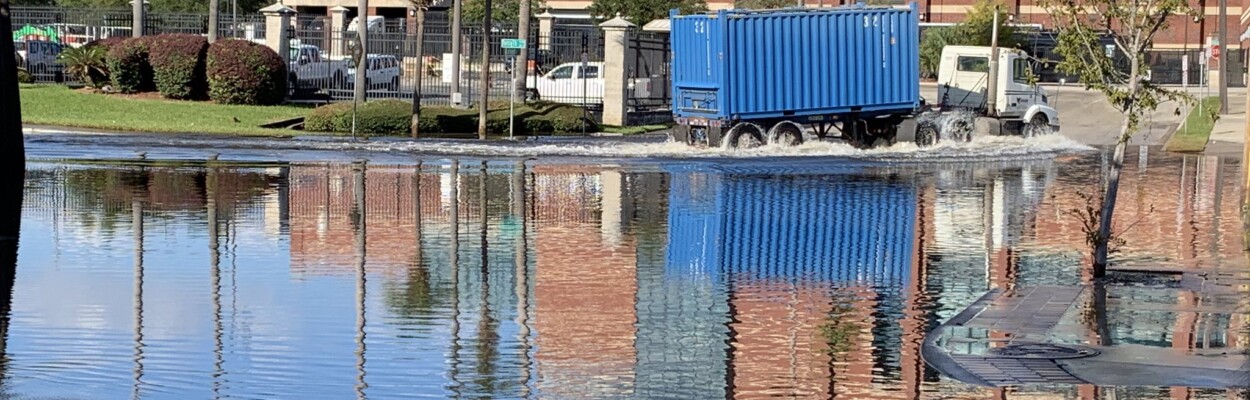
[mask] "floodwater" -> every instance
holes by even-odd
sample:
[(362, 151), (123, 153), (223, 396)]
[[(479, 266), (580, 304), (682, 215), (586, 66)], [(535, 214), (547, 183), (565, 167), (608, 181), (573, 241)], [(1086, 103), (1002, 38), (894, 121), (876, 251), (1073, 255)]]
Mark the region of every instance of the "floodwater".
[[(925, 335), (990, 289), (1015, 285), (1081, 284), (1085, 251), (1081, 219), (1071, 212), (1086, 205), (1080, 193), (1095, 193), (1107, 153), (1055, 139), (1005, 143), (984, 142), (922, 154), (906, 147), (865, 153), (818, 143), (784, 154), (697, 155), (676, 149), (668, 158), (640, 157), (640, 150), (672, 147), (658, 142), (604, 148), (591, 144), (549, 144), (556, 155), (532, 157), (533, 147), (498, 146), (457, 158), (389, 142), (283, 145), (260, 141), (202, 144), (132, 138), (127, 150), (79, 137), (32, 137), (18, 264), (3, 351), (3, 392), (18, 397), (55, 398), (725, 398), (1229, 398), (1231, 392), (1214, 388), (1043, 386), (1007, 389), (970, 387), (926, 367), (918, 352)], [(1112, 256), (1118, 264), (1194, 268), (1247, 264), (1241, 249), (1237, 160), (1167, 154), (1134, 148), (1126, 165), (1117, 216), (1125, 241)], [(1172, 312), (1137, 318), (1114, 314), (1134, 288), (1112, 286), (1111, 340), (1187, 351), (1215, 346), (1238, 352), (1250, 344), (1245, 315), (1203, 319)], [(1207, 336), (1206, 342), (1178, 339), (1197, 323)]]

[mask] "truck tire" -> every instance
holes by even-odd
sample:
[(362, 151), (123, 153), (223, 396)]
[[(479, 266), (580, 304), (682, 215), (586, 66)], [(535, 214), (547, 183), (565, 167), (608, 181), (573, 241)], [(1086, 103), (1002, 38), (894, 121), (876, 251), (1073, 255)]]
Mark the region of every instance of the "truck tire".
[(927, 147), (935, 145), (938, 140), (938, 130), (936, 125), (931, 122), (922, 122), (917, 125), (915, 136), (915, 143), (920, 147)]
[(694, 144), (691, 136), (692, 130), (690, 126), (686, 125), (676, 125), (670, 132), (670, 139), (675, 142), (690, 145)]
[(766, 136), (769, 144), (777, 144), (787, 146), (796, 146), (802, 144), (803, 140), (803, 131), (801, 127), (795, 123), (790, 121), (781, 121), (770, 128)]
[(1037, 113), (1021, 130), (1022, 136), (1026, 138), (1030, 138), (1052, 134), (1053, 130), (1050, 126), (1048, 118), (1043, 113)]
[(732, 149), (757, 147), (764, 144), (763, 129), (752, 123), (740, 123), (733, 126), (724, 136), (721, 141), (721, 147), (728, 150)]

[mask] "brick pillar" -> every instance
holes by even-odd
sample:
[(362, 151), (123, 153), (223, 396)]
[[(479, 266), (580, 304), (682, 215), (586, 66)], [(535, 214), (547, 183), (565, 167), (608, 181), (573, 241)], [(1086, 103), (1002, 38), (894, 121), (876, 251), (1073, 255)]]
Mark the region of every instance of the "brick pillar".
[(296, 11), (279, 3), (276, 3), (259, 10), (265, 17), (266, 30), (265, 41), (266, 45), (272, 49), (287, 62), (289, 63), (289, 47), (290, 43), (288, 35), (288, 30), (292, 17), (296, 15)]
[(551, 37), (554, 24), (555, 16), (548, 11), (544, 11), (543, 13), (535, 16), (539, 22), (538, 45), (539, 49), (544, 50), (550, 50), (551, 46)]
[(346, 16), (349, 9), (341, 6), (337, 6), (329, 9), (331, 22), (330, 25), (330, 39), (328, 52), (330, 59), (340, 59), (345, 57), (344, 48), (344, 32), (346, 31), (347, 23)]
[(631, 30), (637, 26), (619, 16), (600, 25), (605, 32), (604, 63), (603, 71), (599, 73), (604, 81), (603, 98), (603, 124), (608, 125), (622, 126), (626, 124), (626, 102), (628, 97), (627, 86), (626, 57), (629, 49), (628, 36)]

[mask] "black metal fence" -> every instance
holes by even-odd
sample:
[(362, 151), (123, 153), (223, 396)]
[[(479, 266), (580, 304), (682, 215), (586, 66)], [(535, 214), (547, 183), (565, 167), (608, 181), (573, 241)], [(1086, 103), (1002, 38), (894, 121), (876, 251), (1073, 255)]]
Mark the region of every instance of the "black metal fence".
[[(461, 104), (477, 103), (482, 89), (481, 72), (484, 64), (491, 71), (486, 90), (491, 101), (506, 101), (510, 95), (513, 60), (501, 47), (502, 39), (517, 37), (515, 27), (494, 27), (487, 36), (481, 26), (463, 26), (460, 32), (460, 61), (458, 77), (454, 72), (453, 37), (451, 27), (444, 23), (426, 23), (421, 55), (417, 54), (416, 34), (405, 24), (387, 22), (383, 29), (368, 31), (367, 97), (371, 99), (392, 98), (411, 100), (417, 91), (419, 74), (421, 104), (452, 105), (452, 93), (461, 93)], [(540, 35), (535, 25), (528, 43), (528, 66), (517, 70), (517, 78), (524, 76), (528, 99), (592, 106), (601, 103), (602, 83), (594, 84), (602, 58), (603, 44), (601, 35), (578, 31), (556, 30), (545, 36)], [(293, 32), (291, 60), (297, 81), (296, 98), (319, 98), (333, 100), (352, 99), (356, 69), (353, 59), (358, 38), (355, 31), (333, 32), (327, 20), (300, 18)], [(571, 69), (579, 67), (584, 54), (588, 64), (586, 73), (573, 74)], [(482, 53), (489, 47), (489, 62), (483, 64)], [(418, 60), (423, 60), (423, 66), (418, 67)]]
[(668, 35), (649, 32), (636, 32), (629, 36), (629, 51), (626, 56), (627, 63), (626, 70), (629, 81), (628, 88), (627, 111), (630, 115), (630, 119), (641, 123), (664, 122), (671, 119), (671, 78), (670, 73), (671, 49)]

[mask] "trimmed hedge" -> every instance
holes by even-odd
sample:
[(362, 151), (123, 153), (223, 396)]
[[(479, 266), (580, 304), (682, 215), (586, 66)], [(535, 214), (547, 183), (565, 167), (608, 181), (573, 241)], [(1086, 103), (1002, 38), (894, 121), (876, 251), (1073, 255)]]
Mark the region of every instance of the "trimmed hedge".
[(269, 105), (281, 103), (286, 95), (287, 87), (287, 68), (281, 57), (269, 48), (249, 41), (231, 39), (218, 41), (209, 47), (206, 61), (209, 96), (214, 101), (224, 104), (246, 104)]
[[(411, 104), (403, 101), (394, 100), (369, 101), (356, 107), (356, 116), (357, 132), (368, 134), (391, 134), (409, 132), (411, 109)], [(305, 130), (324, 132), (337, 132), (350, 133), (352, 126), (352, 103), (347, 102), (328, 105), (313, 110), (305, 120)]]
[(149, 58), (156, 88), (164, 97), (172, 99), (203, 99), (207, 93), (206, 58), (209, 45), (206, 38), (198, 35), (184, 34), (157, 35), (149, 44)]
[[(515, 134), (560, 134), (581, 133), (581, 120), (583, 113), (580, 108), (566, 105), (543, 104), (517, 105), (515, 112)], [(407, 135), (410, 131), (411, 103), (398, 100), (381, 100), (367, 102), (358, 106), (356, 110), (357, 133), (377, 135)], [(438, 106), (422, 108), (418, 124), (423, 135), (476, 133), (478, 126), (478, 111)], [(350, 133), (352, 124), (352, 102), (332, 104), (315, 109), (305, 118), (305, 130), (323, 132)], [(487, 116), (487, 129), (490, 134), (503, 135), (508, 133), (508, 105), (492, 103)], [(592, 121), (588, 121), (587, 130), (594, 133), (599, 127)]]
[(139, 38), (128, 38), (119, 43), (110, 45), (106, 60), (111, 79), (116, 89), (123, 93), (134, 93), (150, 91), (154, 88), (152, 68), (149, 63), (149, 45), (152, 37), (141, 37)]

